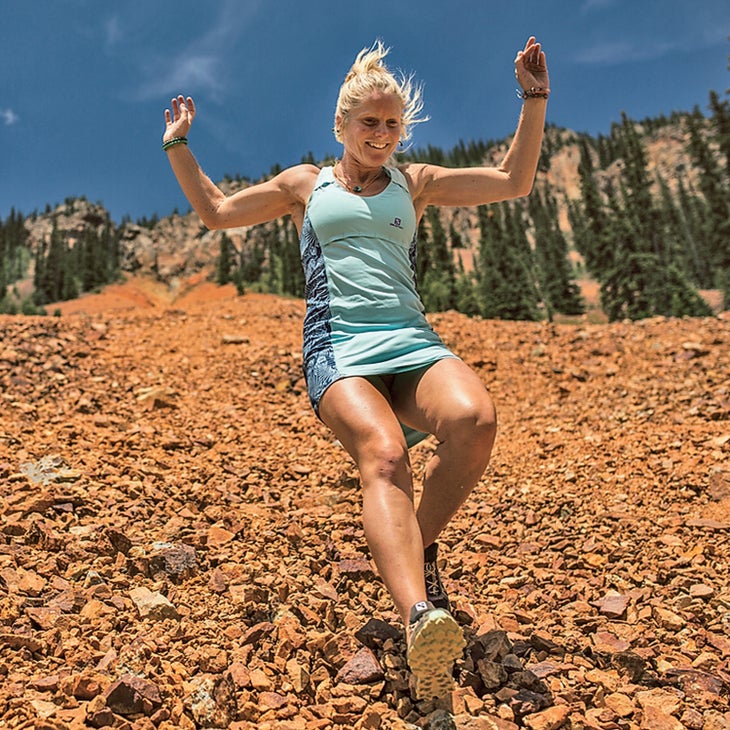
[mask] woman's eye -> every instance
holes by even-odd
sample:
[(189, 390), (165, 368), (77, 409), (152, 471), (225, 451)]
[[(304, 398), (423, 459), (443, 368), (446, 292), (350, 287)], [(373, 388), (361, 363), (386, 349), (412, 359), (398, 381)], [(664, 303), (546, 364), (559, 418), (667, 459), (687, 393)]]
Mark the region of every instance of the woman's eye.
[[(367, 118), (361, 120), (363, 124), (369, 127), (376, 127), (380, 124), (380, 120), (372, 118)], [(384, 122), (387, 127), (392, 129), (396, 128), (400, 125), (400, 121), (396, 119), (388, 120)]]

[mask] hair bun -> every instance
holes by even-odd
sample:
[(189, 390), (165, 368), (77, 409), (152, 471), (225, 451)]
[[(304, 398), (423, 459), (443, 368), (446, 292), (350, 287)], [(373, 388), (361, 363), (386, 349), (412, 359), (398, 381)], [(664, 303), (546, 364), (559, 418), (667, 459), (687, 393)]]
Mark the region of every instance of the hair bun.
[(388, 55), (390, 49), (385, 47), (381, 40), (377, 40), (370, 48), (365, 48), (360, 51), (345, 78), (345, 84), (360, 75), (365, 75), (373, 72), (378, 73), (380, 72), (389, 73), (382, 60)]

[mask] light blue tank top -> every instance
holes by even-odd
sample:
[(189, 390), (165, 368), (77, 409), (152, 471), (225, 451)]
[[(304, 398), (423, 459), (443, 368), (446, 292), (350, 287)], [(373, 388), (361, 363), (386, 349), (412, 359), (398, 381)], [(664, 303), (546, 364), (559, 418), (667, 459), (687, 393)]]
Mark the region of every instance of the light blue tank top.
[(310, 397), (315, 410), (324, 391), (334, 380), (354, 375), (386, 375), (419, 368), (446, 357), (454, 357), (427, 322), (415, 280), (416, 215), (404, 175), (396, 168), (387, 168), (391, 181), (381, 193), (369, 197), (352, 194), (336, 181), (331, 166), (321, 170), (306, 209), (300, 245), (305, 275), (305, 292), (307, 311), (304, 322), (304, 366)]

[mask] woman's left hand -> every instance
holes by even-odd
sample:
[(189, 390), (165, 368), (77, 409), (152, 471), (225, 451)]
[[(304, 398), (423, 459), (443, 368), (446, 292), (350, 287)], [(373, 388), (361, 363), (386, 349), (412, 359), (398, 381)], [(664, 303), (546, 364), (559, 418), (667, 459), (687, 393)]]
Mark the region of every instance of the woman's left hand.
[(163, 135), (163, 142), (167, 141), (176, 137), (186, 137), (190, 129), (196, 113), (196, 108), (193, 100), (189, 95), (186, 99), (183, 95), (179, 95), (171, 100), (172, 113), (169, 109), (165, 109), (164, 115), (165, 119), (165, 131)]
[(523, 50), (519, 51), (515, 59), (515, 74), (518, 82), (523, 90), (528, 90), (532, 88), (549, 89), (549, 79), (545, 54), (542, 50), (540, 43), (536, 41), (535, 37), (531, 36), (527, 41)]

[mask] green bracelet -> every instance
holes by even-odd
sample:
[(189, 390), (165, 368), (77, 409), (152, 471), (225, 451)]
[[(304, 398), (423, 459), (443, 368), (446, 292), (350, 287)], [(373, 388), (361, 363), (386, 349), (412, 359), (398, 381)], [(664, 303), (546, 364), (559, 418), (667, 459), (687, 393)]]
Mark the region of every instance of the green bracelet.
[(550, 92), (550, 88), (536, 87), (532, 87), (526, 90), (522, 89), (517, 89), (516, 91), (518, 98), (524, 100), (532, 98), (539, 98), (548, 99)]
[(175, 137), (167, 141), (162, 144), (162, 150), (165, 151), (176, 145), (181, 144), (187, 145), (188, 141), (186, 137), (181, 136), (179, 137)]

